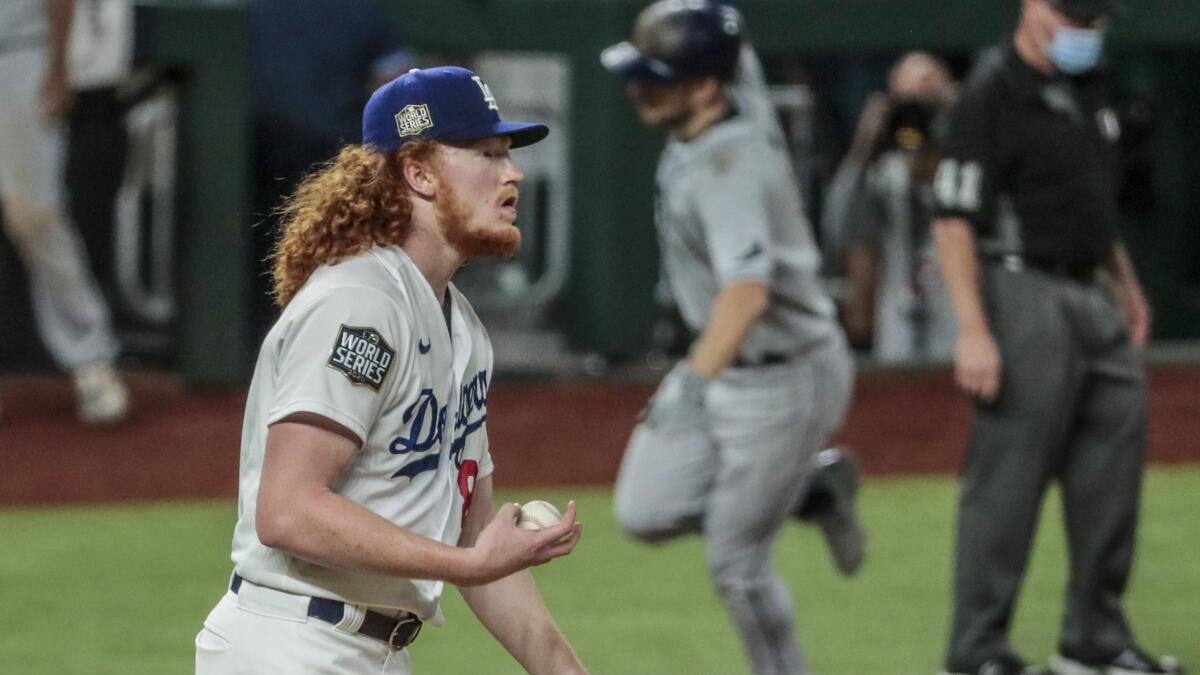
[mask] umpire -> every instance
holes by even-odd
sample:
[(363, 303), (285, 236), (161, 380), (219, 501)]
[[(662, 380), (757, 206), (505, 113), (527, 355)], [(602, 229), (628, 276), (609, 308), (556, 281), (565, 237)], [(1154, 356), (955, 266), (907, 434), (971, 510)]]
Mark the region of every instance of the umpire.
[(946, 667), (949, 672), (1000, 675), (1032, 672), (1010, 646), (1007, 633), (1047, 483), (1055, 479), (1061, 486), (1070, 559), (1069, 579), (1058, 653), (1050, 658), (1055, 674), (1182, 673), (1172, 658), (1154, 658), (1138, 647), (1120, 604), (1132, 563), (1146, 443), (1146, 390), (1141, 350), (1149, 334), (1149, 309), (1118, 233), (1116, 144), (1120, 128), (1097, 67), (1114, 0), (1023, 0), (1015, 37), (979, 63), (951, 116), (934, 188), (936, 203), (935, 238), (959, 328), (954, 370), (957, 383), (975, 399), (975, 417), (968, 448), (958, 515), (953, 618)]

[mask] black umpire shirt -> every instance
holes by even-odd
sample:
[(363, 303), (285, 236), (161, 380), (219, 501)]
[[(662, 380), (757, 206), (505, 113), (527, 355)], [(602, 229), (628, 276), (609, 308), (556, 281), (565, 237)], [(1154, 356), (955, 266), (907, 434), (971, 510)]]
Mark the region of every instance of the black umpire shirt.
[[(942, 144), (942, 158), (934, 184), (937, 217), (961, 217), (973, 224), (982, 253), (1021, 253), (1029, 264), (1040, 267), (1090, 267), (1106, 262), (1118, 237), (1118, 170), (1116, 144), (1120, 135), (1116, 114), (1108, 104), (1108, 91), (1100, 75), (1047, 77), (1024, 62), (1011, 44), (992, 51), (977, 65), (949, 118)], [(1019, 244), (1013, 241), (1013, 233), (1019, 234)]]

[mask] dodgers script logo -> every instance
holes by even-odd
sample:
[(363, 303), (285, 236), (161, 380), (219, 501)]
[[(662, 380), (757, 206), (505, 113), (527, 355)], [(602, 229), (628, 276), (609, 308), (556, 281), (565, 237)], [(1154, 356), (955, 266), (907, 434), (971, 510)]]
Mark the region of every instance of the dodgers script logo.
[[(431, 454), (408, 462), (393, 474), (391, 478), (404, 477), (414, 479), (422, 473), (436, 469), (439, 463), (447, 417), (447, 406), (440, 405), (436, 393), (427, 387), (421, 391), (414, 402), (407, 407), (402, 416), (402, 421), (406, 426), (406, 431), (392, 440), (388, 451), (395, 455), (405, 455), (435, 450)], [(452, 429), (453, 439), (450, 445), (450, 458), (456, 469), (462, 472), (466, 463), (478, 467), (473, 460), (464, 461), (462, 457), (469, 436), (484, 427), (487, 416), (487, 393), (489, 378), (487, 370), (480, 370), (460, 388), (458, 409)]]
[(353, 384), (367, 386), (378, 392), (394, 360), (395, 352), (375, 329), (367, 327), (356, 327), (342, 325), (326, 365), (344, 374)]

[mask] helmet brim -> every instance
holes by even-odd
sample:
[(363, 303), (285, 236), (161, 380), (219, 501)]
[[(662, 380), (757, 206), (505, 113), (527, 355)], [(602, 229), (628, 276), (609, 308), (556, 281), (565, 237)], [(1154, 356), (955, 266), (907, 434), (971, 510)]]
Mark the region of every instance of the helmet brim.
[(630, 42), (626, 41), (608, 47), (601, 52), (600, 59), (602, 66), (610, 72), (625, 80), (642, 82), (665, 83), (677, 82), (688, 79), (687, 75), (663, 61), (647, 56)]

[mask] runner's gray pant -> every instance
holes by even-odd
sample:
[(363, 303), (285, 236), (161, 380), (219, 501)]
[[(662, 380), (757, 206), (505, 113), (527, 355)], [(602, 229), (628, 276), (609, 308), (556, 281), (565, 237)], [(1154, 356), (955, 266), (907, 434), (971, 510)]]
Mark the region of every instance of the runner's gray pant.
[[(685, 534), (703, 532), (709, 575), (732, 615), (754, 674), (796, 675), (808, 672), (795, 632), (794, 608), (788, 588), (771, 563), (771, 547), (778, 532), (801, 501), (814, 470), (813, 459), (841, 426), (852, 388), (853, 366), (840, 333), (812, 351), (784, 365), (753, 368), (729, 368), (707, 388), (705, 404), (710, 423), (707, 429), (637, 427), (626, 450), (615, 489), (614, 506), (618, 522), (627, 533), (645, 541), (660, 541)], [(669, 387), (669, 375), (659, 393)]]
[(86, 260), (86, 252), (73, 225), (67, 219), (63, 193), (63, 168), (64, 134), (61, 124), (46, 119), (40, 109), (39, 89), (47, 59), (45, 47), (32, 47), (0, 53), (0, 151), (0, 189), (6, 232), (28, 270), (37, 325), (47, 349), (61, 367), (68, 369), (114, 361), (119, 349), (111, 327), (109, 312)]
[(1046, 486), (1054, 479), (1061, 485), (1070, 568), (1059, 650), (1077, 658), (1109, 658), (1134, 643), (1120, 604), (1131, 569), (1146, 443), (1146, 390), (1141, 355), (1130, 345), (1126, 318), (1107, 284), (1076, 282), (1029, 269), (1011, 270), (999, 264), (985, 263), (982, 284), (990, 326), (1001, 354), (1001, 390), (996, 403), (976, 406), (959, 503), (954, 585), (954, 614), (946, 666), (953, 672), (972, 671), (984, 661), (1009, 650), (1008, 634), (1015, 601), (1026, 566)]

